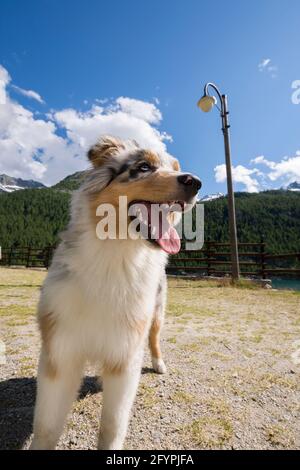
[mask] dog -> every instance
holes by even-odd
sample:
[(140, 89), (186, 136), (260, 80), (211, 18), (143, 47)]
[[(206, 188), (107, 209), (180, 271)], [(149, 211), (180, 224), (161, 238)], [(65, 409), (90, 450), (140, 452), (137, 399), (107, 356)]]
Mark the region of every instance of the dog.
[[(103, 403), (98, 441), (98, 449), (115, 450), (122, 449), (126, 434), (130, 413), (140, 378), (145, 341), (148, 337), (154, 371), (161, 374), (167, 372), (160, 350), (160, 333), (163, 321), (166, 298), (166, 279), (165, 268), (169, 253), (177, 253), (180, 248), (180, 241), (174, 225), (181, 216), (180, 211), (172, 208), (179, 205), (183, 211), (194, 205), (201, 182), (196, 176), (181, 172), (178, 161), (166, 153), (162, 154), (140, 148), (135, 141), (125, 141), (109, 136), (103, 136), (88, 152), (88, 158), (92, 164), (81, 187), (73, 194), (71, 206), (71, 218), (66, 231), (61, 234), (61, 241), (54, 254), (52, 262), (42, 288), (38, 309), (38, 320), (42, 342), (38, 371), (37, 394), (34, 417), (34, 435), (30, 449), (54, 449), (63, 430), (65, 419), (78, 392), (85, 365), (88, 361), (100, 367), (103, 386)], [(163, 237), (161, 231), (161, 222), (152, 227), (151, 217), (146, 226), (154, 237), (119, 238), (120, 216), (116, 218), (116, 238), (98, 238), (97, 228), (103, 217), (99, 217), (97, 210), (102, 204), (118, 209), (120, 196), (126, 196), (129, 208), (138, 202), (148, 214), (153, 204), (164, 204), (167, 227)], [(125, 219), (127, 227), (139, 218), (129, 216)]]

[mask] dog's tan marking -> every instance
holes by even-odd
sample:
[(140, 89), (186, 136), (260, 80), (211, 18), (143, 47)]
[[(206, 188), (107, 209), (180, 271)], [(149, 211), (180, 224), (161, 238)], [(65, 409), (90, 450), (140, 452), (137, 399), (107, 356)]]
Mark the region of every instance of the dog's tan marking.
[(103, 374), (117, 375), (122, 373), (126, 368), (127, 362), (119, 363), (110, 362), (106, 360), (103, 364), (102, 371)]
[[(156, 203), (173, 200), (183, 200), (186, 196), (183, 190), (178, 184), (177, 175), (174, 171), (166, 172), (158, 170), (149, 177), (122, 183), (118, 181), (114, 181), (106, 188), (98, 194), (94, 194), (90, 196), (90, 210), (91, 218), (96, 230), (96, 225), (101, 221), (100, 217), (96, 215), (97, 207), (102, 204), (111, 204), (117, 209), (119, 206), (119, 195), (127, 196), (128, 204), (135, 200), (147, 200)], [(119, 223), (117, 210), (116, 213), (116, 234), (118, 238), (118, 231)], [(127, 222), (131, 222), (129, 218)]]
[(155, 318), (152, 323), (150, 330), (149, 339), (149, 345), (152, 357), (157, 358), (155, 359), (160, 359), (162, 355), (161, 352), (159, 340), (159, 336), (161, 327), (161, 325), (160, 321), (156, 318)]
[(178, 161), (179, 160), (174, 160), (172, 166), (175, 171), (180, 171), (180, 165)]
[(160, 159), (157, 154), (149, 150), (145, 150), (144, 149), (143, 154), (144, 157), (151, 166), (158, 167), (161, 165)]
[(88, 153), (88, 158), (92, 163), (94, 167), (98, 167), (104, 164), (106, 160), (120, 152), (120, 151), (126, 149), (123, 143), (117, 139), (113, 137), (108, 136), (103, 138), (90, 149)]
[(133, 320), (132, 322), (128, 322), (128, 328), (135, 331), (139, 337), (142, 337), (145, 330), (145, 329), (147, 322), (146, 320)]
[(99, 204), (109, 203), (118, 208), (119, 201), (119, 196), (127, 196), (128, 202), (129, 203), (135, 200), (147, 200), (156, 203), (172, 200), (180, 200), (186, 197), (182, 188), (178, 185), (177, 176), (174, 171), (167, 172), (158, 170), (149, 177), (122, 183), (116, 180), (98, 194), (91, 196), (91, 202), (94, 213)]

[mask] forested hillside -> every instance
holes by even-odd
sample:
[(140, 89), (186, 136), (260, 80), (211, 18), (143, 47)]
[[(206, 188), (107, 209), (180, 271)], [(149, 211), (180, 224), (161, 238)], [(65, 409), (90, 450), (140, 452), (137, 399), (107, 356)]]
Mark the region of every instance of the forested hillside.
[(0, 246), (4, 247), (19, 246), (23, 246), (42, 247), (54, 244), (58, 238), (58, 233), (66, 226), (69, 216), (69, 210), (70, 194), (49, 189), (27, 189), (25, 190), (20, 190), (10, 194), (9, 193), (1, 194), (0, 199)]
[[(55, 188), (22, 190), (9, 194), (0, 194), (0, 247), (21, 246), (44, 247), (55, 243), (58, 239), (58, 233), (66, 226), (69, 215), (70, 192), (66, 191), (62, 184), (62, 191)], [(287, 191), (269, 191), (257, 194), (236, 193), (236, 204), (238, 236), (240, 242), (259, 242), (262, 236), (267, 243), (268, 251), (273, 252), (287, 252), (300, 251), (300, 193)], [(225, 197), (205, 203), (205, 239), (225, 242), (228, 241), (228, 221), (227, 200)]]
[(84, 178), (85, 174), (85, 172), (81, 171), (82, 172), (77, 172), (68, 176), (52, 187), (54, 189), (64, 190), (69, 191), (73, 191), (77, 189), (78, 189)]
[[(295, 192), (280, 190), (252, 194), (248, 193), (235, 193), (238, 238), (239, 242), (259, 242), (262, 238), (266, 241), (268, 250), (273, 253), (300, 251), (300, 192)], [(227, 198), (221, 198), (214, 201), (205, 203), (205, 238), (223, 242), (228, 241), (228, 221)]]

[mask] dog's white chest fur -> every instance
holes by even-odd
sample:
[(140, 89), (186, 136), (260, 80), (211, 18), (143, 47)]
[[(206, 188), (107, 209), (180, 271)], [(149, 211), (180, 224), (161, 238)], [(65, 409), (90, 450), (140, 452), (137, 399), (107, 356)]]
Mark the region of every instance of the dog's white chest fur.
[[(85, 243), (81, 243), (79, 251), (73, 252), (70, 248), (70, 256), (66, 256), (65, 248), (63, 259), (65, 267), (65, 278), (55, 283), (56, 269), (61, 272), (61, 261), (59, 251), (49, 274), (49, 282), (46, 282), (43, 295), (47, 298), (46, 303), (55, 312), (59, 312), (58, 327), (61, 334), (57, 334), (55, 340), (57, 344), (56, 351), (62, 354), (69, 348), (76, 346), (78, 352), (85, 355), (89, 360), (97, 362), (101, 365), (106, 362), (120, 364), (137, 348), (139, 342), (142, 346), (146, 335), (148, 331), (155, 306), (156, 296), (162, 270), (166, 262), (166, 255), (159, 250), (146, 246), (144, 242), (138, 243), (132, 240), (116, 241), (112, 240), (100, 241), (90, 236), (86, 235)], [(73, 339), (68, 345), (68, 336)]]

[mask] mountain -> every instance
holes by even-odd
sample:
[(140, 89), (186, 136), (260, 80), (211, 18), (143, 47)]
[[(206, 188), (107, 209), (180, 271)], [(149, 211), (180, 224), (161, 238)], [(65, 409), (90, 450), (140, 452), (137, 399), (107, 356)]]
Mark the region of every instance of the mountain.
[(214, 194), (208, 195), (206, 195), (200, 199), (200, 202), (206, 202), (215, 200), (226, 196), (223, 193), (219, 192)]
[(22, 189), (35, 188), (46, 188), (43, 184), (33, 180), (24, 180), (20, 178), (16, 178), (9, 176), (5, 174), (1, 174), (0, 177), (0, 192), (4, 192), (11, 193), (18, 190)]
[(69, 191), (73, 191), (79, 188), (79, 187), (83, 180), (86, 173), (85, 171), (80, 171), (68, 176), (52, 187), (53, 189)]
[(287, 190), (292, 191), (300, 191), (300, 183), (295, 181), (295, 182), (292, 183), (288, 185)]

